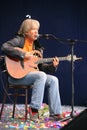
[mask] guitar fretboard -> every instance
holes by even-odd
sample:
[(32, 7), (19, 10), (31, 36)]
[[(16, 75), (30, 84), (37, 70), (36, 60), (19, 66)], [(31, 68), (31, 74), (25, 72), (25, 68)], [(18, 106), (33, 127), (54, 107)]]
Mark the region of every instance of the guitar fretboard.
[[(37, 64), (44, 63), (52, 62), (54, 58), (42, 58), (36, 62)], [(67, 57), (58, 57), (59, 61), (63, 61), (67, 60)]]

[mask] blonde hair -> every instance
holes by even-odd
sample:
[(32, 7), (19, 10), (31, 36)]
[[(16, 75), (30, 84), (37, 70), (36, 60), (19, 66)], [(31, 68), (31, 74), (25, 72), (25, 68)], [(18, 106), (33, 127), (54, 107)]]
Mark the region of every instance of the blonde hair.
[(39, 21), (32, 19), (27, 19), (23, 21), (18, 32), (19, 35), (24, 35), (25, 37), (26, 32), (27, 32), (33, 28), (35, 24), (39, 30), (40, 25)]

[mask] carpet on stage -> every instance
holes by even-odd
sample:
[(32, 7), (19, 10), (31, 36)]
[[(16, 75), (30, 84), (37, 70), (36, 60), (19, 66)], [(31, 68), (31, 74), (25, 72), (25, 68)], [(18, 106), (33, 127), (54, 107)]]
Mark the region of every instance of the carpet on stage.
[[(43, 103), (40, 110), (39, 111), (40, 120), (37, 121), (39, 122), (34, 122), (29, 120), (29, 115), (28, 113), (28, 117), (27, 121), (24, 120), (25, 110), (25, 105), (23, 104), (18, 104), (16, 105), (15, 116), (16, 117), (12, 118), (12, 114), (13, 106), (12, 104), (5, 104), (1, 120), (0, 121), (0, 130), (3, 129), (1, 130), (6, 129), (18, 129), (22, 130), (22, 129), (26, 130), (31, 128), (34, 129), (41, 129), (45, 128), (48, 129), (57, 128), (58, 130), (65, 126), (66, 125), (72, 120), (74, 119), (72, 118), (70, 118), (66, 120), (62, 121), (50, 121), (49, 118), (49, 109), (47, 104)], [(65, 119), (68, 117), (70, 117), (72, 111), (72, 107), (70, 106), (62, 106), (63, 112)], [(85, 107), (78, 106), (74, 106), (74, 111), (76, 116), (78, 116), (81, 112), (85, 110)], [(1, 105), (0, 103), (0, 107), (1, 109)]]

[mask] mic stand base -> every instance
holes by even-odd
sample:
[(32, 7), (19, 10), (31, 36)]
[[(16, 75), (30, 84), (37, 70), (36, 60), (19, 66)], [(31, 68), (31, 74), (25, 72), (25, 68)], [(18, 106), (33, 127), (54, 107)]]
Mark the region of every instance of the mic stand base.
[(61, 122), (74, 119), (76, 116), (75, 112), (72, 113), (71, 111), (71, 114), (68, 116), (64, 118), (59, 120)]

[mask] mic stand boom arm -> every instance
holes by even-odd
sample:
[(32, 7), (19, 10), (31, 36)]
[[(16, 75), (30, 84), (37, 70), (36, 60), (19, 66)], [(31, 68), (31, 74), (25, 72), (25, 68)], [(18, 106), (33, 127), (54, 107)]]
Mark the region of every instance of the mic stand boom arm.
[(69, 39), (59, 38), (52, 34), (46, 34), (46, 37), (44, 38), (49, 39), (55, 39), (56, 41), (64, 44), (66, 42), (70, 44), (74, 44), (72, 43), (76, 44), (74, 43), (79, 42), (81, 43), (82, 42), (83, 43), (87, 43), (87, 41), (83, 40), (73, 39)]

